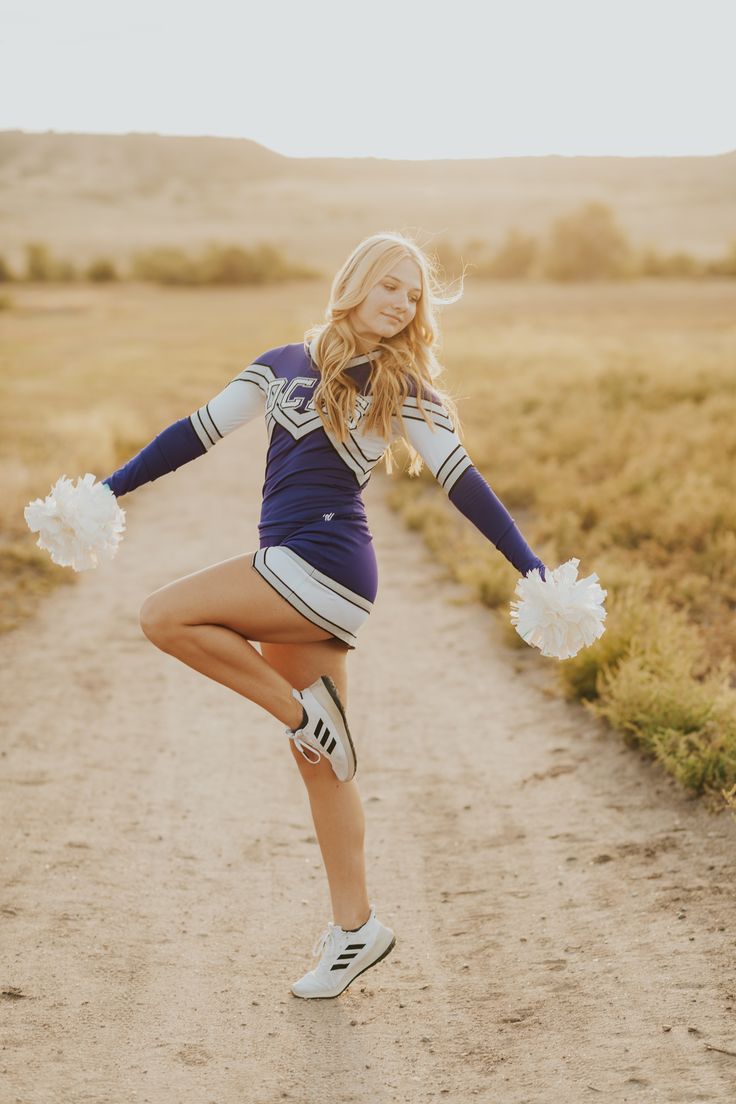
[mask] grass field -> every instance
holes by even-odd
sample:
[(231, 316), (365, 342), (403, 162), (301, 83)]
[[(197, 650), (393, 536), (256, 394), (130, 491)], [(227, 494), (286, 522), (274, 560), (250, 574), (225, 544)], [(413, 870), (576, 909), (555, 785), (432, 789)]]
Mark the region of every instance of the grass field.
[[(736, 504), (733, 475), (736, 458), (736, 289), (733, 282), (637, 282), (613, 285), (505, 284), (470, 280), (464, 299), (442, 316), (447, 387), (458, 399), (469, 454), (511, 511), (534, 550), (551, 566), (578, 556), (581, 575), (596, 571), (608, 594), (607, 632), (595, 645), (558, 667), (562, 688), (651, 754), (694, 791), (722, 792), (736, 783)], [(117, 287), (17, 287), (0, 318), (2, 345), (0, 590), (4, 631), (29, 614), (45, 589), (76, 578), (36, 549), (22, 517), (24, 503), (45, 494), (59, 474), (108, 473), (166, 425), (203, 403), (264, 348), (301, 339), (305, 327), (322, 316), (328, 288), (316, 281), (248, 291), (170, 290), (133, 285)], [(424, 536), (450, 570), (504, 617), (510, 641), (525, 647), (508, 623), (508, 605), (518, 575), (451, 506), (425, 471), (421, 479), (395, 478), (392, 503)]]

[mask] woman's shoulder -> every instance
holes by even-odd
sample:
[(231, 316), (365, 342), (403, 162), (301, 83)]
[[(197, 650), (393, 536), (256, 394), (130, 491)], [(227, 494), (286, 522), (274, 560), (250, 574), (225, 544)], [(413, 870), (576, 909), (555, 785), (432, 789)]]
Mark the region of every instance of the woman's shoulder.
[(275, 368), (279, 362), (291, 363), (302, 358), (308, 358), (308, 351), (303, 342), (297, 342), (286, 344), (269, 349), (260, 354), (253, 362), (254, 363), (263, 365), (271, 368)]
[(280, 357), (290, 346), (288, 344), (267, 349), (263, 352), (255, 359), (254, 363), (261, 363), (270, 365), (274, 361)]
[(441, 406), (443, 405), (440, 395), (429, 385), (422, 381), (419, 388), (415, 380), (412, 376), (408, 375), (406, 377), (409, 389), (407, 397), (416, 400), (419, 393), (421, 401), (434, 403)]

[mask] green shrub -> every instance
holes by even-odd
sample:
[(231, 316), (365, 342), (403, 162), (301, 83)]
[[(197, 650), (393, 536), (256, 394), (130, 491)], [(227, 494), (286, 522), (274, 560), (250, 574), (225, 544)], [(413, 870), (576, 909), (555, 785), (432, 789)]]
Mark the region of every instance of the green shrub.
[[(626, 743), (640, 748), (659, 760), (685, 785), (700, 792), (736, 782), (736, 694), (729, 684), (728, 663), (724, 664), (701, 680), (694, 677), (693, 655), (688, 648), (679, 654), (675, 642), (668, 642), (668, 654), (654, 662), (651, 653), (640, 652), (630, 655), (614, 669), (602, 672), (599, 681), (599, 701), (584, 703), (591, 712), (606, 719), (623, 734)], [(679, 633), (679, 644), (683, 643), (683, 635)]]

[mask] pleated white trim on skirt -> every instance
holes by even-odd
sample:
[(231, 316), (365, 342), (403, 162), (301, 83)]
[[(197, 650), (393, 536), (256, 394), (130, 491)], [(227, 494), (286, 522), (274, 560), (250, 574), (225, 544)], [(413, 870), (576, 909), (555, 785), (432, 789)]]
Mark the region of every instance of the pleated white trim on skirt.
[(372, 609), (372, 603), (318, 570), (288, 547), (277, 545), (260, 549), (253, 554), (252, 565), (266, 581), (306, 618), (348, 644), (353, 649), (356, 645), (356, 632), (367, 619)]

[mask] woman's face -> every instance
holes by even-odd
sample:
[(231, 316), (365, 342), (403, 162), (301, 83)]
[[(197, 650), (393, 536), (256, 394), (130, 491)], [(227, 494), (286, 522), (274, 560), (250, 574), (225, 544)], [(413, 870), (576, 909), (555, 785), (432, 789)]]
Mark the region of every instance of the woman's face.
[(407, 256), (397, 263), (371, 290), (362, 302), (349, 313), (348, 319), (364, 350), (368, 351), (376, 346), (380, 340), (395, 336), (409, 324), (416, 314), (417, 303), (421, 293), (421, 270), (415, 261)]

